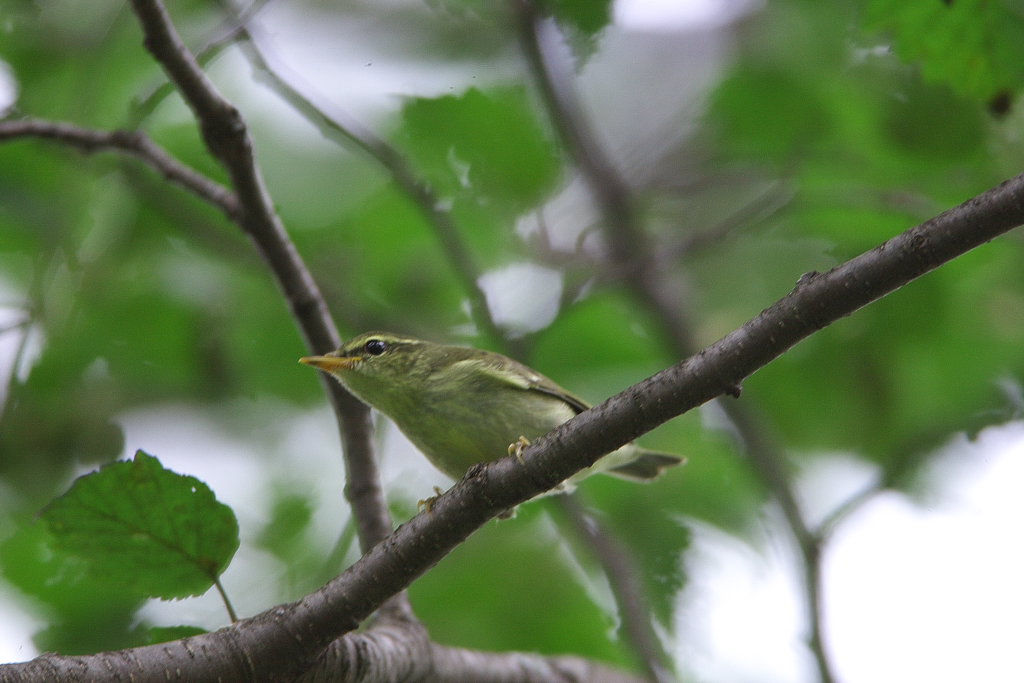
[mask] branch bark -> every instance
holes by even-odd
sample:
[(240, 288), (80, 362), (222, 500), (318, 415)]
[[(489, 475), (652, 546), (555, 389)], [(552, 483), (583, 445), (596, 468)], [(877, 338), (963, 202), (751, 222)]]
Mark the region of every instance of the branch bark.
[(354, 683), (358, 681), (474, 681), (484, 683), (641, 683), (644, 679), (579, 657), (563, 656), (543, 657), (535, 654), (515, 652), (495, 653), (443, 646), (430, 641), (425, 630), (419, 625), (390, 623), (383, 626), (376, 626), (365, 634), (334, 641), (314, 668), (301, 678), (304, 683), (322, 681)]

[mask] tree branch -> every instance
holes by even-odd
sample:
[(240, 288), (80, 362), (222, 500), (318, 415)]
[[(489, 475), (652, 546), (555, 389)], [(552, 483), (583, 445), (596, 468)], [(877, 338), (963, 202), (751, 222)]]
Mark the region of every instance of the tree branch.
[(391, 623), (376, 626), (370, 631), (334, 641), (314, 668), (301, 677), (304, 683), (323, 681), (350, 683), (357, 681), (462, 681), (522, 683), (639, 683), (644, 679), (582, 658), (567, 656), (544, 656), (520, 652), (498, 653), (443, 646), (430, 641), (424, 628), (416, 623)]
[(51, 683), (101, 680), (170, 681), (223, 680), (268, 681), (297, 680), (307, 683), (346, 683), (462, 681), (505, 683), (643, 683), (643, 678), (575, 656), (542, 656), (530, 653), (495, 653), (443, 646), (431, 642), (421, 625), (391, 620), (363, 633), (356, 633), (334, 641), (317, 663), (303, 672), (295, 661), (291, 667), (270, 671), (247, 665), (241, 652), (235, 659), (208, 650), (194, 638), (176, 642), (189, 642), (193, 660), (187, 671), (179, 668), (175, 659), (163, 656), (163, 644), (114, 653), (102, 653), (86, 657), (70, 657), (51, 653), (24, 664), (0, 665), (0, 682)]
[[(157, 0), (132, 0), (132, 6), (143, 28), (145, 45), (176, 85), (198, 120), (204, 141), (211, 152), (226, 168), (241, 205), (237, 222), (252, 239), (274, 274), (311, 351), (322, 354), (339, 346), (340, 337), (318, 288), (287, 235), (274, 209), (255, 161), (252, 145), (245, 123), (237, 109), (222, 97), (200, 68), (177, 34), (163, 5)], [(322, 378), (323, 384), (331, 399), (339, 424), (344, 450), (347, 476), (345, 490), (357, 520), (362, 547), (366, 549), (388, 534), (392, 526), (381, 489), (372, 446), (372, 427), (369, 409), (328, 378)]]
[(131, 668), (148, 676), (162, 673), (170, 680), (209, 678), (260, 680), (276, 679), (306, 671), (331, 640), (353, 629), (389, 598), (403, 590), (492, 517), (551, 488), (608, 453), (666, 421), (725, 393), (806, 337), (948, 261), (1024, 223), (1024, 178), (1023, 174), (899, 235), (826, 273), (807, 273), (790, 293), (738, 329), (697, 354), (662, 371), (568, 421), (523, 450), (522, 460), (512, 457), (473, 467), (455, 487), (435, 500), (430, 512), (421, 513), (374, 547), (341, 576), (297, 602), (277, 607), (216, 632), (153, 646), (80, 657), (44, 656), (30, 662), (0, 667), (0, 682), (56, 680), (55, 673), (71, 672), (81, 680)]
[(238, 199), (230, 190), (182, 163), (142, 132), (122, 130), (106, 131), (84, 128), (68, 123), (29, 118), (20, 120), (0, 121), (0, 141), (9, 141), (20, 138), (37, 138), (55, 140), (74, 147), (87, 154), (108, 150), (121, 151), (139, 159), (158, 172), (169, 181), (182, 187), (223, 211), (230, 220), (237, 220), (240, 211)]
[[(254, 0), (242, 11), (236, 12), (235, 16), (227, 18), (211, 35), (203, 46), (193, 51), (197, 62), (200, 66), (205, 66), (223, 51), (236, 43), (240, 32), (248, 21), (273, 0)], [(128, 127), (138, 127), (147, 118), (166, 97), (176, 91), (176, 85), (171, 81), (163, 81), (144, 95), (136, 99), (128, 120)]]

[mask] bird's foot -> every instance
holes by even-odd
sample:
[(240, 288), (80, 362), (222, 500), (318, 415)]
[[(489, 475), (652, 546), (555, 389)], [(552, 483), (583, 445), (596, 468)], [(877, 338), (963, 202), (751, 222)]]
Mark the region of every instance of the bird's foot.
[(425, 510), (428, 514), (432, 512), (433, 505), (443, 492), (439, 487), (435, 486), (433, 488), (435, 495), (418, 501), (417, 506), (418, 510)]
[(508, 446), (508, 454), (514, 456), (522, 464), (524, 461), (522, 456), (523, 450), (531, 444), (530, 440), (521, 435), (517, 440)]

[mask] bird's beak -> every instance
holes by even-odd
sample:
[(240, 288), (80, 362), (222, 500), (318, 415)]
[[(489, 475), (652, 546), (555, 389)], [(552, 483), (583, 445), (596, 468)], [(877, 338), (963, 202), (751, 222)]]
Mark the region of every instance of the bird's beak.
[(303, 364), (309, 365), (330, 373), (339, 370), (346, 370), (351, 368), (361, 359), (358, 357), (342, 357), (326, 355), (324, 356), (309, 356), (300, 358), (299, 362)]

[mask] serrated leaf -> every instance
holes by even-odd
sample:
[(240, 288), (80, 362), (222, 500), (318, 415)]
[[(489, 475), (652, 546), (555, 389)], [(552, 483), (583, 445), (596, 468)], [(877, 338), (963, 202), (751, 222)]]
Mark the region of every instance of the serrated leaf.
[(53, 535), (57, 548), (86, 560), (91, 573), (149, 596), (170, 599), (198, 595), (205, 592), (227, 565), (239, 545), (237, 520), (229, 507), (217, 501), (208, 486), (196, 478), (164, 469), (157, 459), (139, 450), (132, 461), (115, 462), (78, 479), (67, 493), (53, 501), (41, 514)]

